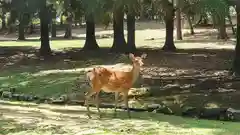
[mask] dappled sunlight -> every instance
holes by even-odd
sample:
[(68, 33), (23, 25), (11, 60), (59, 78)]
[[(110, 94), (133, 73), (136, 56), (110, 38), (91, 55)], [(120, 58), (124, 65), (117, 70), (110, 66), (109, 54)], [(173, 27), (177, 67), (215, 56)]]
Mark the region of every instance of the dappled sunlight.
[[(118, 133), (127, 134), (125, 133), (132, 134), (140, 133), (151, 134), (176, 134), (185, 135), (192, 134), (201, 135), (205, 134), (209, 135), (213, 135), (217, 132), (222, 132), (223, 129), (218, 128), (213, 126), (207, 127), (211, 122), (208, 125), (206, 120), (202, 122), (196, 122), (190, 118), (185, 120), (179, 117), (173, 116), (173, 118), (164, 115), (151, 113), (133, 113), (133, 119), (122, 119), (126, 112), (118, 111), (117, 118), (113, 119), (111, 118), (112, 113), (108, 113), (114, 111), (111, 109), (102, 109), (105, 114), (101, 120), (93, 118), (94, 119), (88, 119), (84, 111), (86, 107), (74, 106), (58, 106), (42, 104), (43, 105), (33, 106), (29, 107), (21, 106), (21, 103), (9, 106), (7, 104), (1, 104), (0, 109), (2, 114), (1, 119), (8, 120), (12, 120), (18, 124), (25, 125), (24, 128), (29, 128), (33, 130), (44, 126), (57, 127), (58, 130), (66, 131), (72, 134), (83, 133), (96, 133), (113, 134)], [(79, 113), (74, 113), (69, 114), (72, 110), (79, 111)], [(97, 112), (96, 108), (92, 109), (92, 111)], [(197, 128), (198, 123), (202, 126), (198, 127)], [(204, 124), (207, 124), (206, 127), (203, 127)], [(65, 112), (60, 111), (65, 109)], [(217, 121), (212, 124), (217, 124)], [(59, 112), (55, 111), (57, 108)]]
[(63, 70), (58, 69), (50, 70), (40, 71), (37, 73), (31, 74), (34, 76), (44, 76), (50, 74), (60, 74), (58, 73), (62, 74), (69, 73), (67, 74), (72, 73), (77, 73), (86, 72), (91, 70), (95, 67), (101, 66), (102, 67), (109, 68), (113, 70), (128, 71), (131, 67), (131, 65), (122, 63), (118, 63), (120, 64), (110, 65), (94, 65), (84, 68), (67, 69)]

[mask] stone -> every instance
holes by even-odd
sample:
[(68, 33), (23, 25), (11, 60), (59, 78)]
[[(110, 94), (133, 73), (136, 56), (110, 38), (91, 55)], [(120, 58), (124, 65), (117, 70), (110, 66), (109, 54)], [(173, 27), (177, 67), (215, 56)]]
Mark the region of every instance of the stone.
[(240, 120), (240, 110), (237, 110), (232, 108), (228, 108), (226, 112), (226, 114), (228, 118), (228, 120), (232, 121), (236, 121), (239, 122)]
[(196, 107), (192, 107), (189, 106), (181, 108), (183, 109), (182, 112), (182, 116), (187, 117), (198, 118), (199, 116), (199, 112), (197, 108)]
[(10, 98), (8, 99), (12, 98), (12, 93), (9, 91), (3, 91), (2, 93), (2, 97), (5, 98)]

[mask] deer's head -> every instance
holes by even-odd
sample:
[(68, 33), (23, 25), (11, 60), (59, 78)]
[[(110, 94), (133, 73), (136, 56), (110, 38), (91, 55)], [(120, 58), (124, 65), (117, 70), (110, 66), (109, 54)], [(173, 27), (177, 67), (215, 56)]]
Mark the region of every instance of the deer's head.
[(140, 56), (141, 57), (137, 56), (135, 58), (134, 54), (131, 53), (130, 52), (129, 57), (133, 63), (134, 66), (140, 67), (144, 65), (143, 59), (145, 59), (147, 55), (146, 53), (145, 55), (145, 53)]

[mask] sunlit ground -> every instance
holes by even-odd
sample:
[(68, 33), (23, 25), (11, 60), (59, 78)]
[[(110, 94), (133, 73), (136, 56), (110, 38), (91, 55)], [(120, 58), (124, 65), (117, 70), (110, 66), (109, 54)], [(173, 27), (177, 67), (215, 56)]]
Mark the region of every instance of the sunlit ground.
[[(220, 49), (234, 49), (233, 41), (235, 40), (231, 33), (231, 28), (228, 28), (228, 32), (229, 33), (230, 40), (226, 42), (221, 41), (216, 39), (216, 30), (212, 29), (196, 28), (195, 31), (196, 34), (192, 36), (189, 34), (190, 30), (188, 29), (183, 29), (183, 41), (175, 41), (177, 48), (182, 49), (197, 48)], [(165, 25), (158, 22), (153, 21), (149, 22), (136, 22), (136, 43), (137, 47), (157, 48), (161, 48), (163, 46), (165, 39)], [(57, 31), (57, 37), (62, 37), (51, 41), (51, 49), (76, 48), (83, 47), (85, 40), (85, 28), (81, 28), (79, 29), (73, 29), (72, 34), (75, 40), (63, 40), (64, 32), (63, 30)], [(108, 47), (112, 46), (113, 40), (113, 31), (111, 26), (106, 31), (100, 26), (96, 28), (96, 34), (97, 41), (100, 47)], [(40, 34), (25, 35), (29, 41), (23, 41), (25, 42), (20, 41), (16, 42), (17, 41), (9, 41), (1, 42), (0, 46), (28, 46), (39, 47), (40, 45), (39, 38)], [(17, 38), (15, 33), (0, 37), (0, 40), (16, 40)], [(124, 30), (125, 37), (127, 36), (126, 25), (125, 23), (125, 32)]]
[[(88, 119), (85, 113), (85, 108), (77, 106), (60, 106), (46, 105), (44, 104), (40, 105), (24, 103), (1, 101), (0, 104), (0, 111), (2, 115), (0, 117), (0, 134), (7, 135), (34, 135), (32, 134), (40, 135), (63, 134), (69, 135), (73, 134), (77, 134), (81, 135), (85, 134), (91, 135), (96, 134), (104, 134), (110, 135), (115, 134), (122, 135), (126, 134), (135, 135), (156, 135), (158, 134), (171, 135), (175, 134), (182, 135), (238, 135), (240, 131), (238, 123), (219, 122), (215, 121), (198, 120), (158, 114), (150, 113), (132, 113), (132, 119), (128, 119), (126, 112), (118, 111), (117, 118), (113, 118), (113, 110), (109, 109), (107, 110), (101, 109), (104, 115), (100, 121), (97, 114), (93, 114), (93, 119)], [(96, 113), (96, 110), (93, 108), (90, 109)]]

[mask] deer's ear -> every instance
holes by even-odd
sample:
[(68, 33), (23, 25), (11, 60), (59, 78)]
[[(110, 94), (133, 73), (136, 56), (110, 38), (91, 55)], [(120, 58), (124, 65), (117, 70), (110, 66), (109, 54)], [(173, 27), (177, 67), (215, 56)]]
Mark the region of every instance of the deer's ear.
[(145, 53), (141, 55), (141, 58), (145, 59), (147, 56), (147, 54)]
[(131, 59), (135, 58), (134, 57), (134, 56), (131, 52), (129, 55), (130, 60)]

